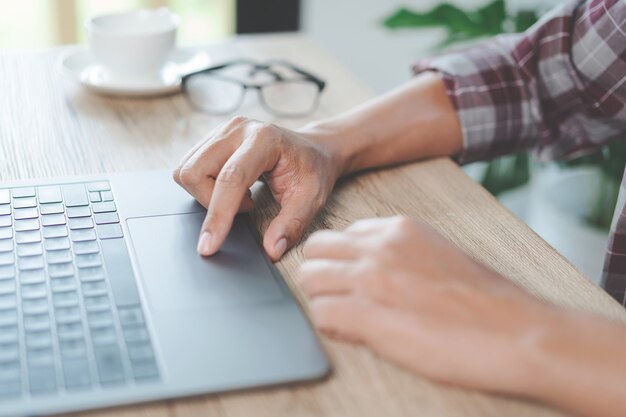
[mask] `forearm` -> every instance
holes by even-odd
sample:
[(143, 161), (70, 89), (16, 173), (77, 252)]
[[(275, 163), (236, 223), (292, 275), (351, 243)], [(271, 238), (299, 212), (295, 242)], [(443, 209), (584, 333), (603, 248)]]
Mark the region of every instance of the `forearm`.
[(371, 100), (348, 112), (333, 118), (324, 120), (305, 127), (303, 131), (309, 133), (313, 139), (322, 143), (336, 155), (343, 175), (364, 169), (438, 156), (448, 156), (460, 153), (462, 146), (462, 133), (456, 113), (446, 93), (444, 85), (438, 73), (428, 72), (416, 77), (405, 85), (381, 97)]
[(556, 310), (546, 322), (550, 324), (546, 328), (546, 332), (535, 340), (529, 352), (531, 375), (524, 394), (582, 416), (623, 416), (626, 405), (626, 326), (593, 315), (565, 310)]

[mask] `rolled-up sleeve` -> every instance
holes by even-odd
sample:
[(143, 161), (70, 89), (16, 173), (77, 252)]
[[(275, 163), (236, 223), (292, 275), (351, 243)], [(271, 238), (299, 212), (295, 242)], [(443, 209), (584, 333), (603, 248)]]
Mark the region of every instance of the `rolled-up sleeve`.
[(483, 160), (532, 148), (538, 157), (543, 160), (567, 158), (588, 152), (626, 134), (626, 2), (618, 0), (596, 0), (567, 2), (553, 10), (524, 34), (504, 35), (470, 49), (441, 55), (419, 61), (413, 68), (416, 73), (435, 70), (442, 74), (447, 92), (457, 111), (463, 131), (464, 149), (458, 158), (460, 162)]

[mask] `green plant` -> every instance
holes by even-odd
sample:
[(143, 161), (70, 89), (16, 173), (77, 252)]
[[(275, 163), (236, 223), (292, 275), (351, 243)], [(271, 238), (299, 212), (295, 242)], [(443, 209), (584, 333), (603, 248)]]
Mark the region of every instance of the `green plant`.
[[(529, 28), (537, 21), (539, 16), (535, 10), (520, 10), (514, 13), (507, 12), (505, 0), (495, 0), (490, 3), (474, 10), (465, 10), (450, 4), (442, 4), (421, 14), (403, 7), (384, 19), (383, 24), (388, 29), (441, 27), (447, 31), (447, 38), (436, 47), (446, 47), (458, 42), (482, 38), (508, 32), (520, 32)], [(621, 141), (605, 147), (598, 152), (563, 163), (563, 167), (590, 166), (599, 168), (603, 178), (600, 194), (587, 220), (590, 225), (606, 230), (610, 228), (611, 221), (618, 196), (622, 177), (626, 163), (626, 142)], [(497, 195), (528, 183), (531, 177), (530, 160), (528, 153), (524, 153), (498, 158), (489, 163), (481, 181), (482, 185), (493, 194)]]

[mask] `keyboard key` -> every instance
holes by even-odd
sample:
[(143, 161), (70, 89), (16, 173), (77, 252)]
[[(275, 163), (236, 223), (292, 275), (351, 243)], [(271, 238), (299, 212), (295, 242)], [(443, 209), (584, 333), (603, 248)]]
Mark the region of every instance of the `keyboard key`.
[(83, 339), (70, 339), (59, 342), (59, 349), (61, 354), (64, 358), (75, 357), (84, 357), (87, 352), (85, 343)]
[(80, 268), (85, 268), (101, 266), (102, 264), (101, 255), (97, 254), (86, 254), (76, 255), (76, 265)]
[(13, 201), (13, 205), (14, 209), (21, 208), (37, 207), (37, 203), (35, 197), (21, 197), (19, 198), (14, 198)]
[(8, 204), (0, 204), (0, 215), (7, 215), (11, 214), (11, 206)]
[(62, 363), (65, 386), (69, 389), (73, 389), (77, 388), (86, 387), (91, 384), (91, 380), (89, 367), (89, 363), (85, 357), (78, 357), (74, 358), (65, 358)]
[(17, 305), (16, 296), (13, 294), (3, 294), (1, 295), (0, 296), (0, 309), (15, 309)]
[(30, 207), (32, 208), (27, 208), (15, 209), (13, 213), (15, 219), (19, 220), (24, 219), (34, 219), (38, 218), (39, 214), (38, 209), (35, 207)]
[(68, 207), (67, 210), (67, 217), (70, 218), (83, 217), (87, 217), (91, 216), (91, 211), (89, 207), (88, 206), (84, 206), (82, 207)]
[(97, 241), (85, 241), (81, 242), (75, 242), (73, 246), (74, 253), (78, 255), (83, 254), (90, 254), (99, 253), (100, 250)]
[(0, 294), (12, 294), (16, 292), (16, 283), (14, 279), (9, 279), (11, 280), (1, 280), (0, 283)]
[(16, 398), (21, 396), (22, 392), (21, 382), (18, 379), (13, 381), (0, 381), (0, 398)]
[(8, 239), (3, 239), (1, 240), (0, 241), (0, 252), (8, 252), (13, 251), (14, 246), (13, 245), (13, 241)]
[[(52, 349), (52, 344), (41, 347), (27, 347), (27, 361), (29, 368), (48, 367), (54, 365), (54, 353)], [(50, 338), (51, 341), (51, 335)]]
[(0, 363), (0, 385), (4, 382), (15, 381), (19, 381), (21, 376), (21, 369), (19, 361), (10, 361)]
[(134, 308), (122, 308), (118, 310), (118, 314), (120, 322), (123, 326), (130, 326), (143, 325), (144, 321), (143, 313), (140, 307), (136, 307)]
[(46, 204), (41, 204), (39, 207), (41, 214), (59, 214), (64, 212), (64, 208), (62, 204), (60, 203), (48, 203)]
[[(5, 327), (10, 326), (17, 325), (17, 311), (12, 309), (8, 309), (10, 310), (0, 310), (0, 329), (4, 329)], [(0, 330), (0, 334), (2, 331), (4, 330)]]
[(39, 314), (44, 313), (48, 311), (48, 302), (47, 298), (36, 298), (38, 299), (26, 300), (22, 300), (22, 310), (24, 315), (31, 314)]
[(15, 267), (12, 265), (6, 265), (4, 266), (0, 266), (0, 280), (9, 279), (15, 277)]
[(0, 344), (0, 363), (15, 362), (19, 361), (20, 355), (19, 345), (16, 341), (15, 343), (5, 344)]
[(66, 224), (66, 222), (65, 215), (61, 213), (57, 214), (52, 214), (42, 215), (41, 219), (43, 227), (44, 226), (62, 225)]
[(28, 315), (24, 317), (24, 329), (27, 331), (34, 331), (36, 332), (45, 330), (50, 328), (50, 321), (48, 313), (40, 313), (42, 314)]
[(111, 191), (103, 191), (99, 194), (101, 194), (102, 201), (113, 201), (113, 195)]
[(118, 347), (114, 345), (108, 345), (106, 346), (98, 346), (94, 347), (94, 351), (99, 375), (100, 382), (104, 384), (120, 382), (124, 382), (125, 376), (121, 355)]
[(40, 227), (39, 220), (37, 219), (26, 219), (22, 220), (15, 220), (14, 225), (14, 229), (18, 232), (23, 231), (38, 230)]
[(67, 263), (63, 264), (53, 264), (48, 266), (48, 273), (51, 278), (61, 277), (68, 276), (73, 276), (75, 271), (74, 270), (74, 265), (71, 263)]
[(100, 192), (94, 191), (90, 191), (89, 194), (89, 198), (91, 202), (101, 202), (102, 200), (101, 195), (100, 197)]
[(28, 377), (31, 394), (37, 394), (56, 390), (56, 375), (54, 366), (48, 366), (50, 367), (34, 368), (28, 370)]
[(60, 307), (55, 309), (55, 319), (58, 324), (68, 323), (72, 323), (81, 322), (81, 312), (79, 306), (71, 306), (67, 307)]
[(79, 321), (74, 323), (59, 323), (57, 326), (57, 333), (59, 340), (67, 341), (72, 340), (82, 340), (84, 334), (82, 325)]
[(25, 270), (42, 269), (44, 266), (44, 260), (42, 255), (23, 257), (18, 258), (18, 266), (19, 270)]
[(44, 252), (41, 244), (42, 243), (39, 242), (35, 243), (28, 243), (17, 245), (17, 253), (18, 257), (31, 256), (40, 255)]
[(62, 202), (62, 197), (61, 190), (59, 186), (39, 186), (37, 192), (38, 190), (39, 203), (57, 203)]
[(3, 227), (1, 228), (0, 229), (0, 239), (9, 239), (13, 237), (13, 229), (9, 227)]
[(101, 241), (101, 246), (104, 262), (109, 273), (110, 284), (113, 292), (113, 296), (118, 307), (139, 305), (140, 301), (135, 279), (126, 245), (123, 239), (108, 239)]
[(9, 344), (18, 343), (19, 339), (18, 329), (17, 325), (11, 325), (7, 326), (2, 326), (0, 333), (0, 344)]
[(113, 316), (110, 310), (106, 310), (102, 311), (98, 311), (89, 313), (87, 317), (88, 321), (90, 327), (94, 327), (99, 328), (113, 326), (114, 322)]
[(53, 299), (53, 304), (57, 307), (62, 307), (75, 306), (79, 304), (79, 299), (78, 295), (74, 290), (73, 292), (69, 291), (69, 292), (54, 293), (52, 297)]
[(42, 238), (41, 237), (41, 232), (38, 230), (32, 230), (30, 231), (15, 232), (15, 239), (18, 244), (27, 243), (31, 243), (40, 242)]
[(44, 238), (64, 237), (68, 236), (68, 232), (66, 226), (64, 225), (56, 225), (52, 226), (47, 226), (43, 228), (43, 234)]
[[(46, 357), (52, 356), (52, 336), (50, 330), (43, 330), (45, 331), (26, 332), (25, 335), (26, 344), (27, 348), (37, 351), (39, 350), (50, 349), (50, 355), (40, 355), (34, 356), (42, 362), (46, 359), (42, 359)], [(32, 353), (29, 358), (29, 364), (32, 360)]]
[(103, 280), (105, 277), (104, 271), (102, 267), (91, 267), (87, 268), (79, 268), (78, 273), (79, 277), (82, 282), (87, 282)]
[(150, 344), (134, 344), (136, 345), (131, 345), (127, 347), (129, 357), (131, 362), (135, 363), (152, 360), (154, 359), (154, 353), (152, 348)]
[(1, 216), (0, 217), (0, 227), (8, 227), (12, 226), (13, 222), (11, 215), (3, 215)]
[(154, 361), (142, 361), (144, 362), (133, 363), (132, 370), (134, 376), (136, 380), (150, 380), (158, 378), (158, 369)]
[(49, 264), (54, 264), (67, 263), (72, 262), (73, 258), (70, 250), (58, 250), (54, 251), (47, 252), (46, 259)]
[(17, 188), (13, 188), (12, 191), (12, 196), (13, 198), (20, 197), (33, 197), (36, 195), (34, 187), (19, 187)]
[(72, 230), (71, 233), (71, 240), (74, 242), (78, 242), (96, 240), (96, 234), (94, 229), (81, 229), (79, 230)]
[(108, 310), (110, 306), (109, 299), (107, 295), (101, 296), (95, 296), (85, 297), (83, 301), (86, 310), (89, 312), (101, 311)]
[(119, 238), (123, 237), (123, 232), (120, 224), (104, 224), (102, 225), (97, 225), (97, 231), (99, 239), (110, 239)]
[(92, 205), (92, 209), (94, 213), (114, 212), (117, 210), (114, 202), (112, 201), (106, 201), (108, 202), (93, 203)]
[(149, 337), (148, 333), (146, 329), (142, 327), (130, 327), (123, 329), (124, 337), (128, 344), (149, 342)]
[(66, 208), (67, 207), (86, 206), (90, 203), (89, 202), (85, 188), (83, 184), (67, 184), (62, 186), (62, 191)]
[(15, 257), (13, 253), (14, 252), (4, 252), (0, 253), (0, 266), (11, 265), (15, 264)]
[(109, 182), (105, 181), (101, 181), (99, 182), (94, 182), (86, 184), (87, 189), (90, 191), (106, 191), (111, 190)]
[(0, 204), (6, 204), (10, 203), (11, 200), (10, 191), (9, 189), (1, 189), (0, 192)]
[(82, 217), (78, 218), (70, 218), (68, 222), (69, 227), (71, 230), (84, 229), (89, 229), (94, 227), (93, 220), (89, 217)]
[(98, 346), (105, 345), (117, 345), (117, 336), (115, 330), (112, 326), (100, 328), (91, 328), (91, 339), (93, 344)]
[(54, 293), (58, 292), (62, 292), (75, 291), (77, 287), (76, 279), (72, 276), (68, 276), (64, 277), (60, 277), (52, 279), (50, 283), (52, 292)]
[(30, 284), (41, 283), (45, 282), (46, 278), (44, 269), (37, 270), (26, 270), (20, 271), (19, 279), (22, 284)]
[(64, 250), (70, 248), (70, 240), (66, 237), (60, 237), (58, 238), (49, 238), (45, 240), (44, 244), (46, 251)]
[(38, 283), (36, 284), (22, 284), (21, 289), (21, 297), (24, 299), (32, 299), (47, 298), (47, 289), (45, 283)]
[(102, 224), (118, 223), (120, 222), (118, 214), (115, 212), (108, 212), (106, 213), (98, 213), (94, 215), (94, 217), (95, 223), (99, 225)]
[(87, 297), (107, 295), (108, 291), (105, 281), (94, 281), (92, 282), (83, 282), (81, 286), (82, 290), (83, 296)]

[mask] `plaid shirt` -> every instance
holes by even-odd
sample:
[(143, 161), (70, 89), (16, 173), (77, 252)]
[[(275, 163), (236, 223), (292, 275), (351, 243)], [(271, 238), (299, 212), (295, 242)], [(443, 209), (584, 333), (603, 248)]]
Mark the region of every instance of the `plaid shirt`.
[[(435, 70), (442, 74), (448, 94), (457, 110), (463, 131), (464, 149), (458, 160), (462, 162), (488, 159), (533, 147), (538, 159), (545, 160), (574, 157), (620, 139), (626, 139), (626, 0), (567, 1), (549, 13), (525, 33), (500, 36), (479, 47), (422, 60), (414, 68), (415, 72)], [(605, 264), (603, 283), (606, 290), (622, 304), (626, 306), (626, 176), (622, 183)]]

